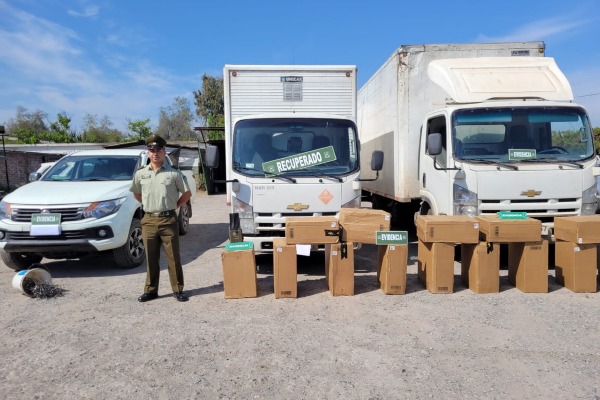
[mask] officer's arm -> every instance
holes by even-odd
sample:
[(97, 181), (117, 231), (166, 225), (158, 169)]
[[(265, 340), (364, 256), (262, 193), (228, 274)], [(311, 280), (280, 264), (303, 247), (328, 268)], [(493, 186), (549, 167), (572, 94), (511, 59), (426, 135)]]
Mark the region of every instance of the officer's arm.
[(177, 203), (177, 208), (181, 207), (184, 204), (190, 199), (192, 195), (191, 191), (187, 190), (189, 191), (184, 192), (178, 200)]

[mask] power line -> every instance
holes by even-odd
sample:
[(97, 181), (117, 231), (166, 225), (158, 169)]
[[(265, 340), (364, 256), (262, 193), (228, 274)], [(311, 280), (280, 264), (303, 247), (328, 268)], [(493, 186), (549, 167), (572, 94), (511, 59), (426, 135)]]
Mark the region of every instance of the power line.
[(573, 96), (578, 98), (581, 97), (588, 97), (600, 95), (600, 91), (599, 93), (595, 93), (583, 95), (575, 96)]

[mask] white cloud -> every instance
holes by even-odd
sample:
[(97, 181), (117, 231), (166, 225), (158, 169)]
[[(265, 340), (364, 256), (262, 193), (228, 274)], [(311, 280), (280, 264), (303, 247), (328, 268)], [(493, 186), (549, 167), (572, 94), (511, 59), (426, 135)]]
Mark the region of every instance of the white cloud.
[[(80, 130), (85, 114), (109, 116), (117, 129), (126, 130), (126, 119), (151, 119), (156, 125), (160, 107), (169, 105), (175, 96), (184, 91), (176, 85), (188, 84), (182, 78), (173, 76), (167, 71), (138, 56), (133, 51), (123, 52), (129, 42), (114, 34), (111, 41), (85, 37), (71, 29), (12, 7), (0, 0), (0, 46), (3, 56), (0, 60), (0, 105), (0, 123), (6, 122), (15, 116), (16, 106), (21, 105), (32, 111), (39, 109), (47, 113), (52, 121), (58, 112), (66, 112), (73, 120), (72, 124)], [(89, 17), (98, 12), (90, 8), (84, 14)]]
[(78, 11), (71, 9), (70, 8), (67, 12), (70, 16), (87, 18), (96, 17), (99, 13), (100, 10), (98, 6), (94, 5), (88, 5), (84, 7), (82, 11)]

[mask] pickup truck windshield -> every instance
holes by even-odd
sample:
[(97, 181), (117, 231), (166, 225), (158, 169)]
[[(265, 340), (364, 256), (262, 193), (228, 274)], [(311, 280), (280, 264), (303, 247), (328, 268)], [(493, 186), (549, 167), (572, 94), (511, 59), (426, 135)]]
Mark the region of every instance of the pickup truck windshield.
[(573, 162), (588, 159), (595, 154), (591, 130), (587, 115), (583, 109), (571, 107), (522, 107), (518, 108), (495, 108), (458, 110), (453, 115), (452, 141), (454, 158), (465, 161), (474, 160), (487, 160), (495, 162), (518, 162), (522, 161), (535, 162)]
[(252, 119), (239, 121), (234, 127), (233, 138), (233, 168), (241, 174), (252, 176), (279, 175), (284, 176), (338, 176), (348, 174), (358, 169), (358, 151), (356, 127), (352, 121), (341, 119), (315, 118), (271, 118), (267, 119)]
[(139, 157), (135, 156), (81, 156), (73, 155), (61, 159), (46, 173), (42, 179), (44, 181), (86, 181), (131, 180), (139, 162)]

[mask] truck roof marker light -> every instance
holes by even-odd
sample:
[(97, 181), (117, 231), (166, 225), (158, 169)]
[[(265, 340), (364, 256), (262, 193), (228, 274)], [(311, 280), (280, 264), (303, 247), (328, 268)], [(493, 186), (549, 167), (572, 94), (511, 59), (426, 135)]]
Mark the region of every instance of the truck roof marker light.
[(347, 76), (345, 77), (351, 77), (351, 72), (349, 71), (347, 71), (345, 75)]
[(236, 71), (232, 71), (231, 74), (234, 78), (235, 77), (237, 76), (237, 72)]

